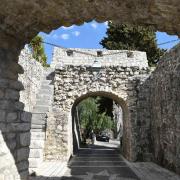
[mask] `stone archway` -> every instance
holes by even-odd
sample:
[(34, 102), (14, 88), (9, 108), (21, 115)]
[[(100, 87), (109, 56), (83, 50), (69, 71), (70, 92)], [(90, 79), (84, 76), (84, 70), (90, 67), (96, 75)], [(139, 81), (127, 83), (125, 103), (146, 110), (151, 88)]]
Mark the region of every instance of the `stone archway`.
[[(45, 158), (50, 160), (56, 157), (56, 159), (68, 159), (72, 153), (72, 125), (71, 110), (74, 104), (80, 101), (85, 97), (96, 94), (109, 97), (115, 100), (122, 106), (124, 114), (124, 129), (126, 129), (124, 133), (124, 146), (123, 152), (125, 157), (130, 160), (133, 161), (137, 160), (138, 148), (137, 137), (138, 131), (136, 122), (137, 120), (137, 111), (136, 106), (137, 100), (137, 83), (142, 80), (136, 74), (148, 75), (149, 69), (148, 70), (146, 55), (142, 52), (133, 52), (134, 56), (132, 57), (127, 57), (127, 51), (119, 51), (118, 59), (115, 59), (113, 63), (105, 58), (100, 60), (101, 65), (93, 63), (95, 59), (89, 57), (88, 61), (84, 65), (87, 55), (80, 55), (81, 59), (79, 61), (79, 54), (74, 52), (74, 57), (66, 55), (65, 50), (56, 49), (53, 58), (53, 65), (55, 68), (54, 87), (55, 87), (54, 91), (53, 118), (48, 120), (52, 126), (47, 127), (47, 135), (49, 138), (46, 143)], [(96, 50), (83, 50), (92, 53), (96, 53)], [(112, 51), (111, 59), (116, 58), (112, 54), (118, 51)], [(104, 50), (103, 54), (110, 53)], [(132, 61), (135, 57), (136, 61)], [(122, 62), (126, 63), (124, 66)]]
[[(123, 119), (123, 140), (121, 149), (124, 156), (130, 159), (132, 158), (131, 152), (132, 154), (132, 147), (131, 149), (132, 144), (131, 142), (136, 140), (129, 138), (132, 136), (133, 132), (132, 133), (132, 128), (130, 128), (131, 124), (129, 116), (129, 112), (128, 107), (124, 99), (120, 97), (112, 92), (108, 92), (98, 91), (96, 92), (90, 92), (79, 97), (75, 100), (72, 106), (71, 112), (72, 116), (72, 121), (73, 119), (72, 126), (72, 131), (74, 131), (76, 137), (78, 132), (78, 130), (75, 129), (77, 124), (74, 123), (76, 123), (74, 119), (73, 118), (75, 109), (78, 104), (82, 101), (89, 97), (97, 97), (97, 96), (101, 97), (105, 97), (110, 99), (114, 101), (119, 105), (120, 105), (122, 109)], [(73, 141), (74, 139), (74, 134), (73, 136)], [(75, 144), (73, 143), (72, 143), (73, 145)], [(77, 141), (77, 136), (76, 139)], [(73, 146), (72, 149), (74, 148)], [(73, 150), (72, 153), (73, 155)], [(77, 143), (79, 143), (78, 141)]]
[[(18, 73), (23, 73), (22, 69), (18, 64), (18, 56), (24, 44), (29, 42), (39, 31), (49, 32), (51, 30), (63, 25), (68, 26), (74, 24), (78, 25), (91, 20), (94, 19), (100, 22), (108, 20), (112, 20), (119, 23), (127, 22), (133, 24), (150, 25), (154, 26), (156, 30), (169, 32), (167, 33), (180, 35), (179, 8), (179, 0), (170, 1), (172, 0), (162, 1), (156, 0), (147, 2), (143, 0), (128, 0), (121, 2), (117, 0), (112, 1), (108, 0), (104, 1), (100, 0), (75, 0), (68, 2), (62, 0), (58, 1), (54, 0), (50, 1), (37, 1), (33, 0), (26, 2), (22, 0), (16, 0), (12, 2), (7, 1), (2, 3), (0, 7), (1, 14), (0, 17), (0, 38), (1, 42), (0, 47), (0, 57), (1, 65), (0, 69), (1, 93), (1, 107), (0, 105), (1, 115), (0, 119), (1, 121), (0, 129), (3, 135), (6, 140), (1, 142), (7, 144), (17, 164), (19, 173), (21, 173), (22, 177), (27, 177), (28, 173), (28, 167), (24, 168), (21, 161), (18, 156), (23, 154), (23, 159), (27, 161), (28, 146), (23, 147), (19, 139), (24, 136), (24, 132), (29, 132), (30, 128), (30, 124), (26, 114), (23, 111), (23, 104), (19, 102), (19, 92), (23, 89), (22, 84), (17, 81)], [(161, 63), (163, 68), (165, 69), (164, 72), (157, 70), (157, 81), (160, 73), (165, 80), (169, 78), (165, 76), (167, 74), (165, 66), (170, 69), (174, 75), (175, 86), (171, 85), (172, 80), (168, 81), (168, 84), (164, 83), (159, 94), (165, 89), (173, 88), (174, 89), (178, 89), (179, 78), (177, 68), (169, 62), (167, 63)], [(171, 57), (165, 57), (165, 59), (175, 59), (176, 64), (178, 67), (179, 59), (179, 47), (169, 53)], [(160, 102), (170, 102), (175, 109), (179, 96), (174, 100), (165, 95)], [(170, 125), (169, 119), (174, 119), (175, 121), (179, 121), (179, 108), (175, 112), (171, 110), (173, 118), (166, 119)], [(9, 113), (14, 113), (17, 117), (9, 123), (7, 119)], [(158, 123), (162, 121), (160, 114), (155, 118), (151, 115), (149, 118), (156, 122), (158, 118)], [(14, 132), (15, 137), (8, 139), (9, 132)], [(150, 114), (159, 113), (157, 110), (161, 104), (156, 109), (148, 108), (154, 112)], [(12, 139), (16, 145), (12, 147)], [(147, 102), (153, 106), (152, 102), (147, 100)], [(169, 117), (166, 110), (165, 117)], [(178, 159), (178, 152), (176, 152), (177, 158), (172, 159)], [(159, 89), (157, 83), (156, 84), (157, 89)], [(179, 90), (175, 90), (176, 95), (178, 91)], [(178, 166), (177, 170), (179, 173), (179, 166)], [(151, 92), (154, 92), (153, 87)], [(178, 162), (174, 164), (179, 164), (179, 159)], [(4, 168), (9, 169), (9, 166)]]

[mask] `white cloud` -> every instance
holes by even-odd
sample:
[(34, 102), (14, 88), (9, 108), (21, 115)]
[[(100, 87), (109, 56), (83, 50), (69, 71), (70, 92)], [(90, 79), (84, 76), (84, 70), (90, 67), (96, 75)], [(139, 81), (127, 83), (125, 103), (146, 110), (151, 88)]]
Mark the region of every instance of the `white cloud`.
[(104, 25), (107, 26), (108, 26), (108, 21), (104, 22)]
[(60, 38), (64, 40), (68, 40), (70, 36), (69, 34), (63, 34), (59, 36), (61, 37)]
[(92, 21), (91, 26), (95, 29), (97, 29), (97, 25), (98, 27), (97, 23), (93, 22)]
[(79, 31), (75, 31), (71, 33), (73, 34), (73, 35), (77, 37), (81, 34), (80, 33)]
[(68, 30), (75, 28), (74, 27), (74, 25), (73, 25), (69, 27), (62, 26), (63, 29)]

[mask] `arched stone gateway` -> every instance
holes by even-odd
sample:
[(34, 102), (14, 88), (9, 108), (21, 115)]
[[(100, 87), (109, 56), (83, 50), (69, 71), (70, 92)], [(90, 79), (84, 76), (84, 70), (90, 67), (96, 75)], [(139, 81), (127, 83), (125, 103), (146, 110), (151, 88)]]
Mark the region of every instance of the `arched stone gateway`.
[(130, 119), (129, 116), (129, 112), (128, 107), (124, 99), (115, 94), (115, 92), (96, 91), (94, 92), (90, 92), (82, 95), (76, 99), (72, 107), (72, 118), (73, 122), (72, 122), (73, 140), (76, 142), (73, 142), (73, 146), (76, 145), (76, 147), (73, 147), (75, 154), (78, 150), (79, 146), (79, 132), (78, 132), (80, 127), (76, 127), (80, 125), (79, 124), (77, 121), (76, 117), (75, 117), (77, 112), (76, 108), (79, 103), (89, 97), (95, 97), (99, 96), (100, 97), (104, 97), (108, 98), (112, 100), (120, 106), (122, 110), (122, 116), (123, 126), (122, 128), (124, 129), (123, 134), (124, 134), (123, 139), (124, 137), (123, 142), (121, 148), (120, 148), (124, 156), (129, 158), (131, 161), (133, 157), (132, 150), (131, 145), (132, 147), (131, 141), (133, 141), (133, 139), (128, 138), (131, 137), (133, 133), (132, 130), (133, 130), (130, 125), (131, 125)]
[[(54, 102), (53, 106), (54, 110), (54, 118), (49, 120), (50, 124), (53, 124), (54, 128), (47, 126), (47, 137), (50, 137), (46, 141), (45, 158), (50, 160), (55, 159), (69, 159), (73, 152), (72, 133), (72, 123), (71, 112), (73, 105), (77, 103), (87, 96), (98, 95), (107, 96), (118, 102), (122, 107), (124, 114), (124, 128), (123, 151), (124, 156), (129, 160), (134, 161), (138, 159), (138, 141), (137, 137), (139, 133), (137, 127), (137, 109), (136, 104), (138, 100), (137, 88), (139, 81), (141, 81), (143, 76), (148, 76), (150, 71), (148, 66), (145, 52), (132, 52), (130, 58), (128, 55), (128, 51), (110, 51), (102, 50), (102, 57), (96, 58), (92, 57), (100, 50), (84, 50), (72, 49), (73, 54), (69, 55), (68, 51), (55, 48), (52, 65), (55, 69), (54, 86), (55, 86), (54, 93)], [(54, 144), (52, 141), (54, 138)]]
[[(0, 107), (0, 133), (4, 136), (0, 140), (1, 144), (6, 143), (1, 147), (8, 147), (11, 151), (4, 150), (0, 155), (0, 164), (3, 165), (1, 169), (3, 173), (6, 168), (6, 174), (11, 174), (15, 177), (18, 171), (22, 178), (26, 179), (28, 172), (28, 161), (30, 121), (31, 117), (30, 113), (24, 112), (24, 108), (23, 104), (19, 102), (19, 91), (23, 90), (23, 86), (18, 80), (18, 74), (23, 73), (23, 69), (18, 63), (18, 56), (25, 43), (29, 42), (39, 31), (48, 32), (62, 25), (69, 26), (73, 24), (80, 24), (94, 19), (100, 22), (111, 20), (118, 22), (127, 22), (133, 24), (152, 25), (157, 30), (179, 35), (180, 30), (179, 13), (179, 0), (168, 0), (164, 1), (156, 0), (152, 1), (136, 0), (127, 0), (123, 1), (115, 0), (79, 0), (65, 1), (59, 0), (45, 1), (37, 1), (33, 0), (29, 1), (17, 0), (12, 1), (3, 1), (0, 6), (0, 42)], [(179, 125), (180, 119), (179, 115), (180, 110), (179, 101), (179, 64), (180, 60), (179, 55), (179, 45), (165, 56), (159, 64), (157, 69), (150, 78), (145, 89), (138, 90), (141, 101), (138, 116), (137, 124), (140, 125), (150, 122), (147, 129), (140, 129), (141, 133), (140, 137), (146, 146), (142, 146), (143, 151), (148, 147), (153, 154), (154, 160), (167, 167), (175, 171), (180, 173), (180, 144)], [(17, 169), (13, 167), (13, 160), (7, 161), (11, 164), (5, 164), (5, 162), (10, 152), (15, 160)], [(141, 119), (143, 117), (144, 121)]]

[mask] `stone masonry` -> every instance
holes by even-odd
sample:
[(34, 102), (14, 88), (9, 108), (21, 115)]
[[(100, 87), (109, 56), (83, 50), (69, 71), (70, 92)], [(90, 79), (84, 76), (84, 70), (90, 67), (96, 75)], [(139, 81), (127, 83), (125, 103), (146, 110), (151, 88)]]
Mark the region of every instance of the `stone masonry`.
[[(123, 148), (123, 152), (126, 158), (133, 161), (137, 159), (138, 150), (137, 147), (137, 141), (136, 135), (138, 134), (136, 124), (137, 118), (136, 111), (137, 93), (136, 87), (141, 75), (147, 76), (150, 71), (147, 63), (146, 54), (142, 52), (114, 51), (108, 51), (104, 50), (102, 51), (103, 55), (100, 57), (93, 57), (92, 54), (96, 55), (99, 50), (81, 50), (82, 53), (79, 53), (80, 50), (76, 49), (72, 50), (73, 54), (68, 51), (55, 48), (52, 66), (55, 67), (54, 90), (54, 98), (53, 111), (54, 115), (53, 119), (50, 119), (49, 126), (47, 126), (47, 137), (45, 153), (46, 159), (68, 159), (72, 153), (73, 146), (72, 137), (72, 125), (71, 110), (74, 104), (78, 103), (81, 100), (90, 96), (95, 95), (106, 96), (118, 102), (122, 108), (124, 116), (124, 129)], [(83, 65), (86, 60), (87, 64)], [(106, 62), (102, 60), (106, 58)], [(137, 64), (133, 63), (137, 61)]]
[[(156, 0), (152, 1), (136, 0), (128, 0), (122, 1), (116, 0), (112, 1), (108, 0), (104, 1), (100, 0), (74, 0), (70, 1), (58, 0), (31, 1), (15, 0), (13, 1), (3, 1), (0, 6), (0, 42), (0, 98), (0, 109), (1, 113), (0, 120), (0, 128), (3, 138), (0, 139), (2, 147), (6, 147), (10, 150), (0, 155), (2, 162), (6, 161), (5, 153), (7, 157), (15, 159), (8, 162), (12, 165), (8, 166), (3, 162), (0, 171), (2, 175), (5, 171), (12, 175), (16, 176), (18, 171), (22, 178), (26, 178), (28, 173), (28, 155), (29, 149), (28, 144), (24, 144), (20, 143), (20, 135), (23, 136), (30, 131), (30, 119), (31, 114), (24, 112), (24, 106), (19, 100), (19, 93), (23, 88), (22, 84), (18, 81), (18, 74), (23, 74), (23, 69), (18, 63), (18, 57), (24, 45), (32, 39), (39, 31), (50, 32), (51, 30), (61, 26), (69, 26), (74, 24), (79, 25), (94, 19), (100, 22), (111, 20), (118, 23), (124, 23), (148, 25), (152, 25), (156, 30), (165, 31), (171, 34), (180, 34), (179, 9), (179, 0)], [(168, 166), (169, 168), (174, 169), (179, 173), (179, 131), (178, 127), (179, 121), (179, 101), (177, 93), (179, 92), (179, 46), (164, 56), (155, 73), (147, 82), (145, 77), (144, 84), (137, 80), (138, 85), (137, 87), (138, 99), (137, 106), (138, 128), (144, 124), (143, 128), (139, 129), (144, 133), (140, 133), (136, 136), (141, 139), (138, 152), (140, 157), (146, 152), (153, 155), (156, 161)], [(148, 89), (148, 83), (155, 85)], [(14, 168), (14, 161), (17, 168)], [(170, 127), (171, 131), (166, 128)], [(8, 135), (13, 132), (12, 136)], [(143, 93), (147, 93), (145, 97)], [(165, 121), (169, 123), (161, 123)], [(153, 105), (157, 102), (157, 105)]]
[(148, 148), (152, 156), (154, 161), (165, 167), (169, 168), (171, 170), (175, 171), (180, 174), (180, 45), (178, 45), (170, 50), (161, 60), (158, 65), (156, 69), (149, 78), (144, 81), (139, 87), (138, 119), (138, 126), (141, 126), (141, 139), (145, 142), (141, 144), (141, 148), (143, 155)]
[[(103, 96), (111, 98), (118, 103), (122, 107), (123, 115), (123, 127), (124, 131), (122, 152), (125, 157), (132, 161), (139, 160), (152, 160), (166, 167), (179, 173), (180, 162), (179, 133), (179, 101), (179, 76), (179, 45), (164, 56), (153, 73), (148, 68), (145, 54), (140, 52), (118, 51), (112, 51), (89, 50), (73, 49), (73, 53), (69, 50), (61, 50), (55, 49), (52, 66), (55, 70), (52, 69), (40, 71), (35, 71), (32, 81), (31, 86), (38, 84), (40, 88), (31, 87), (36, 93), (27, 96), (29, 89), (25, 89), (21, 94), (21, 99), (29, 109), (32, 109), (31, 113), (23, 111), (24, 105), (19, 102), (19, 91), (23, 89), (22, 83), (17, 80), (17, 72), (23, 73), (22, 67), (18, 65), (4, 56), (6, 60), (1, 63), (1, 78), (0, 88), (1, 92), (0, 127), (1, 134), (0, 139), (1, 148), (0, 159), (0, 177), (10, 179), (27, 179), (28, 169), (33, 170), (38, 166), (38, 162), (45, 160), (67, 160), (73, 152), (73, 144), (72, 131), (73, 124), (71, 110), (82, 100), (90, 96), (97, 95)], [(23, 96), (31, 99), (34, 105), (31, 107), (27, 98), (23, 100)], [(32, 62), (28, 64), (23, 62), (23, 65), (26, 73), (26, 67), (31, 66)], [(84, 58), (89, 62), (83, 66)], [(115, 58), (115, 66), (111, 59)], [(133, 64), (137, 60), (138, 67)], [(22, 57), (28, 52), (23, 51)], [(30, 146), (30, 135), (32, 140)], [(78, 52), (83, 50), (83, 54)], [(21, 57), (20, 63), (24, 59)], [(24, 83), (27, 82), (23, 77)], [(29, 58), (24, 58), (25, 61)]]
[[(44, 145), (46, 133), (47, 119), (52, 106), (51, 104), (53, 99), (53, 87), (51, 74), (52, 72), (51, 68), (46, 68), (42, 67), (42, 65), (34, 59), (33, 58), (31, 53), (27, 46), (26, 48), (21, 51), (21, 53), (19, 57), (19, 62), (23, 68), (24, 70), (24, 74), (20, 75), (19, 76), (19, 81), (21, 81), (24, 86), (25, 90), (21, 91), (20, 95), (20, 99), (24, 104), (27, 111), (31, 112), (32, 116), (31, 123), (31, 131), (30, 152), (28, 158), (29, 156), (29, 168), (30, 172), (34, 171), (43, 161), (44, 157)], [(30, 138), (30, 136), (24, 140), (24, 142), (28, 138)]]
[[(0, 59), (1, 63), (0, 68), (0, 175), (1, 179), (16, 179), (20, 178), (23, 179), (27, 179), (28, 173), (29, 164), (28, 160), (30, 139), (31, 114), (23, 111), (24, 107), (23, 103), (19, 102), (19, 91), (23, 90), (23, 86), (21, 82), (18, 81), (18, 73), (23, 73), (23, 69), (17, 62), (18, 53), (20, 52), (21, 46), (18, 42), (13, 39), (14, 38), (8, 39), (5, 35), (0, 38), (5, 38), (7, 42), (5, 44), (1, 43), (0, 48)], [(11, 51), (8, 50), (11, 49)]]
[(25, 107), (23, 108), (27, 111), (32, 112), (33, 108), (36, 103), (36, 96), (35, 96), (38, 92), (40, 88), (43, 76), (45, 71), (41, 64), (34, 59), (33, 58), (31, 53), (27, 46), (26, 48), (22, 50), (20, 55), (19, 58), (19, 64), (23, 67), (24, 71), (24, 73), (20, 75), (19, 76), (19, 81), (21, 81), (23, 85), (25, 90), (24, 90), (20, 92), (20, 101), (24, 103)]
[(26, 43), (34, 37), (38, 33), (41, 31), (45, 32), (49, 32), (52, 30), (62, 26), (69, 26), (74, 24), (79, 25), (83, 24), (84, 22), (88, 22), (94, 19), (100, 22), (104, 22), (110, 20), (119, 23), (139, 24), (148, 26), (149, 25), (153, 26), (157, 30), (171, 34), (180, 34), (180, 22), (179, 18), (180, 14), (179, 9), (179, 0), (155, 0), (151, 1), (139, 0), (126, 0), (122, 1), (118, 0), (73, 0), (69, 1), (61, 0), (45, 0), (41, 1), (33, 0), (28, 1), (20, 0), (15, 0), (10, 3), (9, 1), (4, 1), (1, 3), (0, 10), (1, 14), (0, 17), (1, 21), (0, 26), (0, 33), (6, 34), (10, 37), (14, 37), (22, 42)]

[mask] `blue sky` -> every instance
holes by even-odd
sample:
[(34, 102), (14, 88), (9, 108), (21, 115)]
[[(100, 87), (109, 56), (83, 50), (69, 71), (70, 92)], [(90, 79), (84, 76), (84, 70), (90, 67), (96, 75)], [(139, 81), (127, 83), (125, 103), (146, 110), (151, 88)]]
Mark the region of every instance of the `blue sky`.
[[(70, 27), (62, 27), (52, 31), (48, 34), (41, 32), (40, 34), (44, 39), (44, 41), (59, 45), (68, 48), (102, 48), (102, 47), (99, 43), (103, 38), (106, 34), (107, 27), (107, 22), (103, 23), (98, 23), (94, 21), (93, 21), (89, 23), (85, 23), (81, 26), (76, 26), (74, 25)], [(157, 40), (158, 44), (168, 41), (173, 40), (179, 38), (176, 36), (170, 36), (165, 33), (161, 32), (157, 32), (156, 34), (157, 36)], [(49, 64), (51, 61), (52, 56), (53, 46), (47, 45), (45, 43), (44, 48), (45, 46), (45, 51), (47, 55)], [(179, 42), (174, 42), (176, 43), (172, 43), (160, 46), (160, 47), (165, 49), (169, 49)]]

